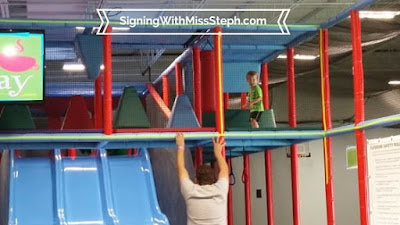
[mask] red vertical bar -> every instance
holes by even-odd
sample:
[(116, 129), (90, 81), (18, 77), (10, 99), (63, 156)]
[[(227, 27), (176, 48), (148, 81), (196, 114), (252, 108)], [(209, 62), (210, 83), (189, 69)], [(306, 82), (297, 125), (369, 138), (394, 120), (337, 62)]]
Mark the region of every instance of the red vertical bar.
[(221, 134), (223, 134), (225, 129), (224, 124), (224, 120), (223, 99), (223, 73), (222, 66), (223, 62), (222, 57), (222, 29), (221, 27), (217, 27), (213, 29), (215, 33), (219, 33), (216, 35), (214, 35), (214, 44), (215, 60), (216, 82), (215, 81), (216, 87), (216, 114), (215, 112), (216, 120), (216, 125), (217, 131)]
[(249, 167), (250, 163), (249, 154), (245, 154), (244, 156), (243, 154), (243, 167), (242, 182), (244, 183), (245, 187), (245, 216), (246, 214), (245, 223), (246, 225), (250, 225), (252, 224), (251, 211), (251, 203), (250, 184), (250, 169)]
[[(201, 94), (202, 96), (201, 83), (201, 65), (200, 52), (200, 48), (198, 47), (194, 47), (193, 50), (192, 54), (193, 68), (193, 90), (194, 106), (194, 110), (197, 118), (199, 122), (200, 126), (202, 126), (202, 101)], [(203, 162), (203, 156), (202, 147), (196, 147), (195, 154), (195, 171)]]
[(266, 63), (263, 63), (261, 66), (261, 81), (263, 93), (263, 104), (265, 109), (269, 109), (269, 94), (268, 79), (269, 81), (268, 72), (268, 67)]
[(198, 47), (194, 47), (193, 50), (192, 58), (193, 64), (193, 90), (194, 106), (194, 110), (197, 118), (200, 124), (202, 124), (202, 103), (201, 105), (202, 100), (201, 95), (202, 95), (201, 90), (201, 67), (200, 52), (200, 48)]
[(246, 109), (247, 99), (247, 94), (245, 93), (241, 93), (241, 109)]
[[(229, 185), (228, 198), (228, 215), (227, 222), (228, 220), (228, 225), (233, 225), (233, 200), (232, 189), (232, 185)], [(231, 171), (231, 158), (227, 159), (227, 163), (229, 168), (229, 171)]]
[[(354, 93), (355, 119), (355, 125), (365, 120), (364, 109), (364, 82), (363, 65), (362, 58), (361, 35), (361, 24), (359, 16), (359, 12), (352, 10), (350, 14), (351, 16), (351, 33), (352, 37), (353, 59), (353, 71)], [(365, 134), (364, 130), (359, 130), (358, 128), (355, 132), (357, 147), (358, 178), (359, 197), (360, 213), (360, 219), (361, 225), (369, 225), (368, 210), (367, 180), (366, 155), (365, 138)]]
[(264, 155), (265, 159), (266, 186), (267, 198), (267, 217), (268, 225), (274, 225), (274, 213), (273, 202), (274, 202), (273, 198), (273, 194), (272, 175), (272, 163), (271, 150), (267, 150)]
[(71, 157), (73, 159), (77, 158), (76, 157), (76, 149), (74, 148), (70, 148), (72, 149), (68, 149), (68, 153), (67, 153), (69, 157)]
[(224, 102), (224, 109), (228, 109), (229, 107), (229, 93), (225, 93), (223, 94)]
[[(323, 126), (325, 131), (332, 128), (331, 116), (330, 97), (329, 66), (328, 43), (328, 30), (324, 30), (320, 29), (320, 53), (321, 75), (321, 85)], [(325, 171), (325, 185), (326, 199), (327, 221), (327, 225), (335, 225), (334, 195), (333, 186), (332, 156), (331, 147), (331, 137), (323, 138), (324, 159)]]
[(182, 68), (180, 63), (176, 63), (175, 66), (175, 73), (176, 95), (182, 95), (183, 93), (183, 83), (182, 72)]
[[(264, 154), (265, 162), (265, 174), (266, 182), (267, 204), (267, 219), (268, 225), (274, 225), (274, 220), (273, 199), (272, 177), (272, 167), (271, 152), (270, 150), (266, 150)], [(269, 97), (268, 76), (268, 67), (266, 63), (265, 63), (261, 65), (261, 76), (263, 95), (263, 101), (264, 109), (269, 109)]]
[[(295, 145), (291, 145), (291, 170), (292, 192), (292, 199), (293, 221), (293, 225), (300, 225), (300, 210), (299, 187), (299, 176), (298, 167), (297, 146)], [(288, 79), (287, 84), (288, 86), (289, 122), (290, 127), (297, 127), (296, 114), (296, 109), (295, 88), (295, 84), (294, 61), (294, 49), (290, 47), (287, 51), (287, 73)]]
[(198, 167), (202, 164), (203, 164), (203, 156), (202, 147), (196, 147), (195, 154), (195, 171), (196, 171)]
[(163, 76), (162, 74), (162, 94), (163, 92), (162, 97), (164, 102), (167, 107), (169, 107), (169, 90), (168, 75), (164, 74)]
[[(246, 225), (251, 225), (251, 204), (250, 185), (250, 174), (249, 167), (250, 161), (249, 156), (250, 155), (247, 154), (243, 155), (243, 167), (242, 182), (244, 183), (245, 187), (245, 213), (246, 217), (245, 219)], [(247, 100), (247, 96), (246, 93), (241, 93), (241, 109), (246, 109)]]
[(94, 106), (94, 122), (95, 128), (99, 129), (102, 128), (103, 122), (103, 111), (102, 100), (103, 102), (102, 95), (102, 73), (100, 72), (98, 77), (95, 81), (95, 85)]
[[(104, 72), (104, 125), (104, 132), (107, 136), (108, 135), (112, 134), (112, 47), (111, 42), (112, 38), (111, 35), (104, 35), (103, 40), (103, 44)], [(107, 26), (106, 33), (110, 33), (111, 31), (111, 26)]]
[[(228, 225), (233, 225), (233, 208), (232, 191), (232, 187), (233, 186), (229, 185), (228, 200)], [(228, 109), (229, 107), (229, 93), (224, 93), (223, 98), (224, 96), (224, 109)], [(229, 170), (231, 170), (231, 159), (229, 158), (227, 158), (227, 162), (229, 167)]]

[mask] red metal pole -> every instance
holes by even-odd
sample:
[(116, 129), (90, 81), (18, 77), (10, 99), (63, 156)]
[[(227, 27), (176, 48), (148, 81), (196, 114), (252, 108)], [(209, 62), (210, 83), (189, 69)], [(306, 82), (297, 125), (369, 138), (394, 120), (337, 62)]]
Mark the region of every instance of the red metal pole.
[(163, 92), (162, 97), (164, 102), (167, 107), (169, 107), (170, 103), (169, 105), (169, 90), (168, 75), (164, 74), (162, 77), (162, 94)]
[(251, 202), (250, 183), (250, 169), (249, 167), (250, 163), (249, 154), (244, 154), (243, 157), (243, 167), (242, 182), (244, 183), (245, 187), (245, 216), (246, 214), (245, 223), (246, 225), (250, 225), (252, 224), (251, 211)]
[(195, 47), (194, 49), (193, 47), (193, 54), (192, 58), (193, 64), (193, 90), (194, 106), (194, 110), (197, 118), (200, 124), (202, 124), (202, 103), (201, 105), (202, 100), (201, 95), (202, 95), (201, 90), (201, 66), (200, 53), (200, 49), (199, 47)]
[(74, 148), (70, 148), (72, 149), (68, 149), (67, 153), (69, 157), (71, 157), (73, 159), (77, 158), (76, 157), (76, 149)]
[(246, 109), (247, 99), (247, 94), (245, 93), (241, 93), (241, 109)]
[(183, 93), (183, 83), (182, 72), (182, 68), (180, 63), (176, 63), (175, 66), (175, 76), (176, 92), (176, 96), (184, 94)]
[(225, 130), (224, 120), (223, 99), (223, 77), (222, 62), (223, 64), (222, 55), (222, 28), (220, 27), (216, 27), (215, 29), (214, 27), (214, 32), (220, 34), (214, 35), (214, 43), (215, 61), (216, 80), (216, 113), (215, 112), (216, 120), (216, 125), (217, 131), (221, 134), (223, 134)]
[[(233, 225), (233, 200), (232, 189), (232, 185), (229, 185), (228, 200), (228, 225)], [(231, 169), (231, 158), (227, 159), (227, 163), (229, 168), (229, 172)]]
[[(322, 110), (323, 126), (325, 131), (332, 128), (331, 116), (330, 97), (329, 67), (328, 42), (328, 30), (320, 29), (320, 54), (321, 76), (321, 88)], [(325, 183), (326, 199), (327, 221), (327, 225), (335, 225), (334, 195), (333, 186), (332, 156), (331, 143), (331, 138), (326, 136), (323, 140), (324, 157), (325, 173)]]
[[(362, 58), (361, 35), (361, 22), (359, 16), (359, 12), (352, 10), (350, 14), (351, 16), (351, 33), (352, 37), (353, 59), (353, 71), (354, 93), (355, 119), (355, 125), (365, 120), (364, 109), (364, 82), (363, 65)], [(364, 130), (357, 129), (355, 132), (356, 137), (357, 151), (358, 175), (359, 200), (360, 210), (360, 219), (361, 225), (368, 225), (369, 223), (368, 213), (367, 176), (366, 157), (365, 134)]]
[(261, 66), (261, 79), (263, 94), (263, 101), (264, 109), (269, 109), (269, 94), (268, 79), (269, 81), (268, 72), (268, 65), (265, 63), (264, 62)]
[(151, 83), (147, 83), (146, 86), (149, 91), (150, 96), (152, 96), (155, 102), (166, 118), (170, 118), (171, 114), (171, 112), (167, 105), (165, 105), (165, 103), (159, 95)]
[[(202, 96), (201, 83), (201, 67), (200, 52), (200, 48), (198, 47), (194, 47), (192, 52), (193, 70), (193, 90), (194, 106), (194, 110), (200, 126), (202, 126), (202, 101), (201, 94)], [(203, 156), (202, 147), (196, 147), (195, 154), (195, 171), (203, 162)]]
[(98, 77), (95, 81), (95, 87), (94, 104), (95, 104), (94, 111), (94, 122), (95, 128), (99, 129), (102, 128), (103, 122), (103, 109), (102, 100), (103, 102), (102, 95), (102, 73), (100, 72)]
[[(108, 135), (112, 134), (112, 82), (112, 42), (111, 44), (112, 39), (111, 35), (104, 35), (103, 40), (103, 47), (104, 69), (104, 100), (103, 98), (104, 104), (104, 132), (107, 136)], [(106, 33), (110, 33), (111, 31), (111, 26), (107, 26)]]
[[(265, 175), (266, 183), (267, 205), (267, 217), (268, 225), (274, 225), (274, 219), (273, 198), (272, 173), (272, 168), (271, 151), (267, 149), (264, 154), (265, 162)], [(265, 63), (261, 65), (261, 76), (263, 95), (263, 101), (264, 109), (269, 109), (269, 97), (268, 76), (268, 67), (266, 63)]]
[[(289, 111), (289, 123), (290, 127), (297, 127), (296, 114), (296, 109), (295, 88), (295, 84), (294, 61), (294, 49), (290, 47), (287, 51), (287, 71), (288, 99), (289, 107), (288, 105)], [(298, 167), (297, 146), (295, 145), (291, 145), (291, 170), (292, 192), (292, 199), (293, 221), (293, 225), (300, 225), (300, 209), (299, 186), (299, 176)]]
[(223, 94), (224, 102), (224, 109), (228, 109), (229, 107), (229, 93), (225, 93)]
[[(228, 200), (228, 225), (233, 225), (233, 200), (232, 191), (232, 187), (233, 186), (229, 185)], [(224, 93), (223, 98), (224, 96), (224, 109), (228, 109), (229, 107), (229, 93)], [(227, 162), (229, 167), (229, 171), (231, 168), (231, 159), (229, 158), (227, 158)]]
[[(244, 183), (245, 187), (245, 213), (246, 217), (245, 219), (246, 225), (251, 225), (252, 221), (251, 220), (251, 202), (250, 183), (250, 172), (249, 168), (250, 162), (249, 155), (244, 153), (243, 158), (243, 165), (242, 182)], [(247, 98), (246, 93), (241, 93), (241, 109), (246, 109)]]

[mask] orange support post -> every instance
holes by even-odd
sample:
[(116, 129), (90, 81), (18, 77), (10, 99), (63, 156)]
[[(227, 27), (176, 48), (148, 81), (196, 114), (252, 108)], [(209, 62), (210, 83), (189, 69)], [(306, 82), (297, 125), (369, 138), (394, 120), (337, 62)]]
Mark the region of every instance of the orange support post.
[[(268, 225), (274, 225), (274, 220), (273, 199), (273, 195), (272, 174), (272, 167), (271, 152), (270, 150), (266, 150), (264, 154), (265, 162), (265, 175), (266, 183), (267, 205), (267, 217)], [(263, 94), (263, 101), (264, 109), (269, 109), (269, 97), (268, 76), (268, 67), (266, 63), (265, 63), (261, 65), (261, 79)]]
[[(103, 44), (104, 72), (104, 97), (103, 101), (104, 113), (104, 132), (107, 136), (108, 135), (112, 134), (112, 46), (111, 42), (112, 38), (111, 35), (104, 35), (103, 40)], [(110, 33), (111, 31), (111, 26), (107, 26), (106, 33)]]
[(216, 114), (215, 112), (216, 120), (216, 125), (217, 131), (221, 134), (223, 134), (225, 130), (224, 121), (223, 100), (223, 77), (222, 62), (223, 64), (222, 55), (222, 29), (221, 27), (217, 27), (213, 29), (215, 33), (219, 33), (216, 35), (214, 35), (214, 41), (215, 63), (216, 78), (217, 77), (215, 84), (216, 84)]
[(182, 68), (180, 63), (176, 63), (175, 66), (175, 77), (176, 83), (175, 81), (176, 87), (176, 96), (184, 94), (183, 93), (183, 81), (182, 72)]
[(162, 77), (162, 98), (166, 106), (169, 107), (170, 103), (169, 105), (169, 90), (168, 75), (164, 74)]
[[(359, 12), (352, 10), (350, 14), (351, 16), (351, 28), (353, 56), (353, 71), (354, 93), (355, 121), (356, 125), (365, 120), (364, 109), (364, 78), (362, 57), (361, 34), (361, 22), (359, 16)], [(360, 214), (360, 219), (361, 225), (369, 225), (368, 212), (368, 200), (367, 175), (366, 156), (365, 135), (365, 131), (358, 128), (355, 132), (357, 148), (358, 177), (359, 198)]]
[[(320, 40), (320, 56), (321, 78), (321, 89), (322, 111), (323, 127), (325, 131), (332, 128), (330, 98), (329, 66), (328, 43), (328, 30), (321, 29), (319, 34)], [(326, 199), (327, 221), (327, 225), (335, 225), (334, 195), (333, 186), (332, 156), (332, 151), (331, 138), (326, 136), (323, 140), (324, 157), (325, 173), (325, 187)]]
[[(294, 61), (294, 49), (290, 47), (287, 51), (287, 80), (288, 90), (289, 126), (292, 127), (297, 127), (296, 114), (296, 109), (295, 88), (295, 84)], [(300, 225), (300, 209), (299, 186), (299, 174), (298, 167), (297, 146), (295, 145), (291, 145), (291, 170), (292, 192), (292, 199), (293, 221), (293, 225)]]

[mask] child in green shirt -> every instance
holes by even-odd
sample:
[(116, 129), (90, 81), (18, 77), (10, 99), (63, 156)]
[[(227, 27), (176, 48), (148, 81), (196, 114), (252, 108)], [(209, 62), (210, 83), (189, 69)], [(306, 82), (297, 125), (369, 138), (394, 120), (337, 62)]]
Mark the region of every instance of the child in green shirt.
[(264, 110), (264, 108), (262, 100), (262, 90), (260, 86), (258, 84), (258, 75), (256, 71), (249, 71), (246, 75), (247, 82), (249, 83), (250, 87), (248, 94), (248, 100), (247, 105), (250, 110), (250, 118), (249, 118), (252, 128), (259, 128), (259, 124), (258, 123), (262, 113)]

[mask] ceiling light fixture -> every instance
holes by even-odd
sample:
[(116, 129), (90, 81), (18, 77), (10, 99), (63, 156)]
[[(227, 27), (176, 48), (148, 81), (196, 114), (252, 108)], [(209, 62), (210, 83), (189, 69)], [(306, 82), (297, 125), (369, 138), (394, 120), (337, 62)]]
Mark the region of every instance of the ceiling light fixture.
[(78, 31), (82, 31), (81, 32), (85, 30), (85, 27), (76, 27), (74, 28)]
[(391, 85), (400, 85), (400, 80), (391, 80), (393, 81), (389, 81), (388, 84)]
[(393, 19), (395, 16), (400, 15), (400, 11), (360, 11), (359, 13), (359, 17), (361, 18), (378, 19)]
[(77, 63), (67, 63), (69, 64), (64, 64), (63, 66), (63, 70), (68, 71), (82, 71), (86, 68), (85, 67), (83, 64)]
[[(301, 60), (313, 60), (317, 58), (318, 56), (319, 58), (319, 55), (315, 56), (317, 55), (306, 55), (296, 54), (295, 56), (294, 54), (294, 59)], [(285, 59), (288, 57), (285, 55), (280, 55), (276, 58), (281, 59)]]
[(128, 27), (112, 27), (112, 30), (115, 31), (128, 31), (131, 29)]

